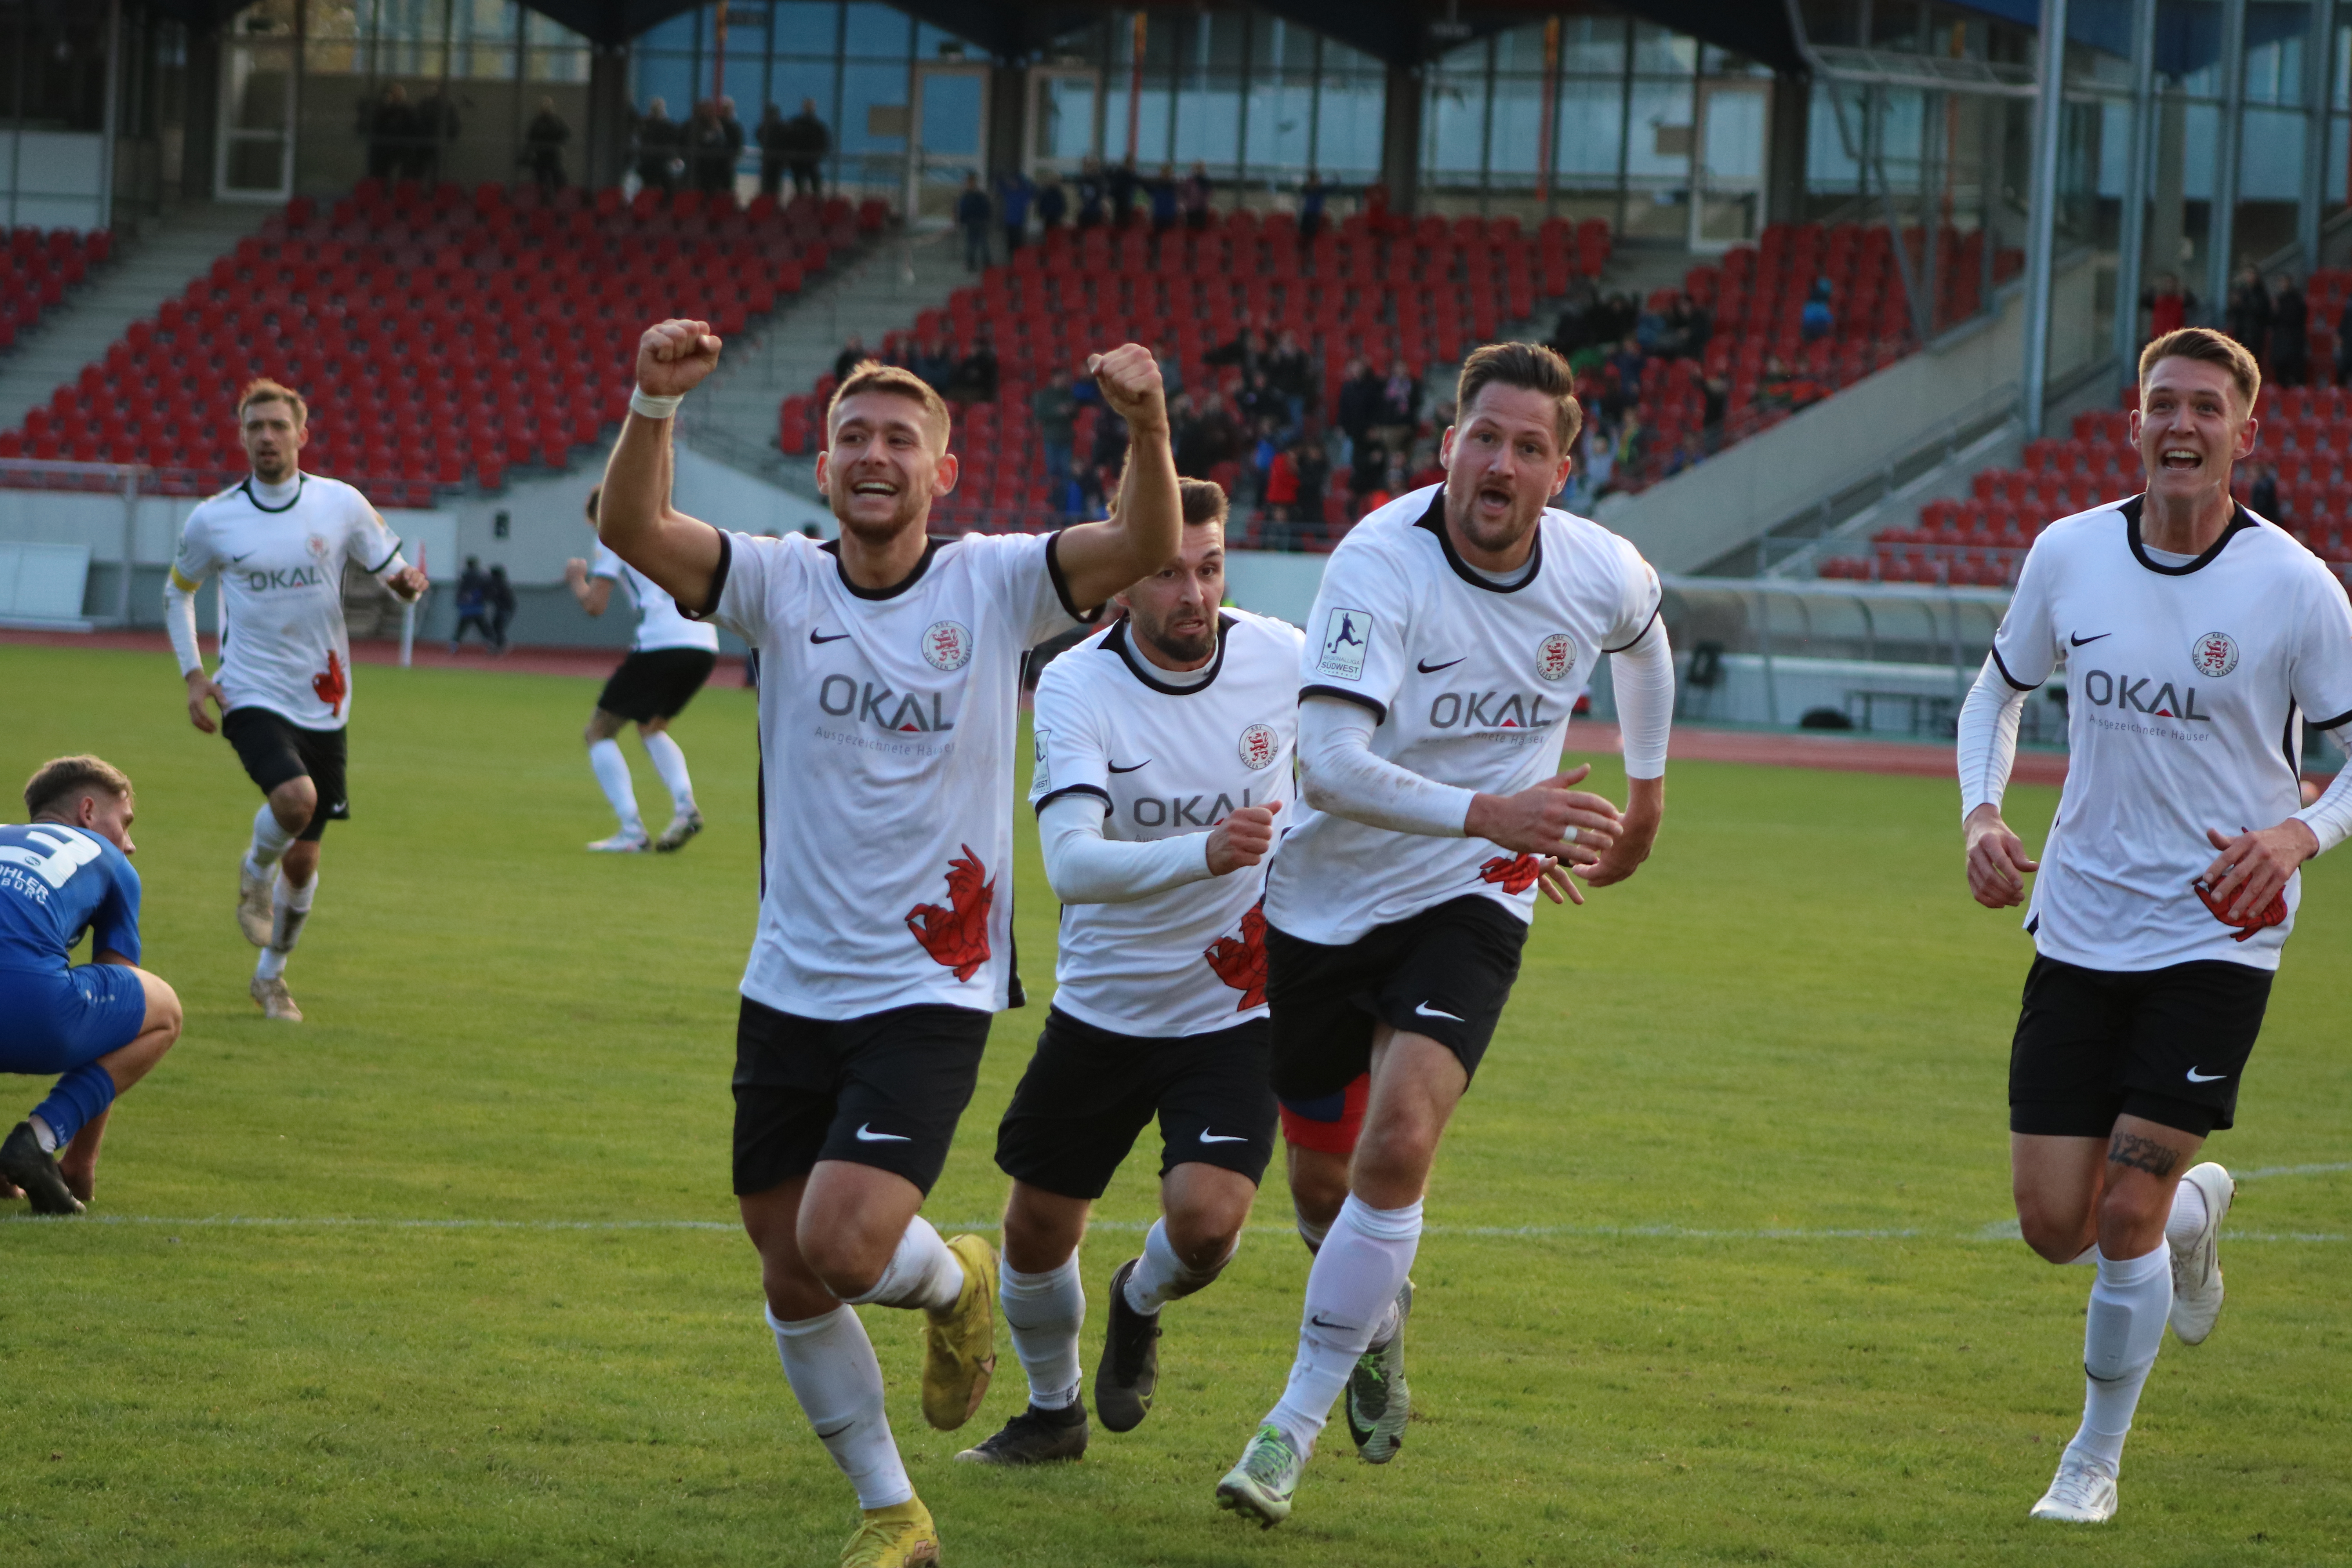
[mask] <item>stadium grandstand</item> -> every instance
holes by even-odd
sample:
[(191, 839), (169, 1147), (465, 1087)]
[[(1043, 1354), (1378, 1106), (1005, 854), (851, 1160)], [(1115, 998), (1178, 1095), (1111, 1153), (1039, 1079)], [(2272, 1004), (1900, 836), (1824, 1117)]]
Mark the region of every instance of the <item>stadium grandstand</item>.
[[(2242, 494), (2339, 563), (2347, 490), (2343, 320), (2352, 249), (2352, 20), (2308, 5), (2216, 5), (2213, 26), (2161, 26), (2154, 0), (2075, 0), (2056, 30), (2025, 0), (1905, 8), (1802, 0), (1787, 6), (1444, 5), (1427, 0), (1127, 8), (1087, 4), (508, 0), (440, 10), (131, 0), (117, 14), (26, 8), (0, 24), (20, 58), (50, 60), (0, 112), (17, 153), (0, 163), (0, 546), (79, 551), (79, 603), (0, 604), (16, 619), (150, 621), (166, 542), (190, 500), (234, 474), (225, 401), (254, 373), (303, 386), (318, 410), (308, 463), (358, 482), (446, 567), (472, 553), (509, 567), (525, 640), (594, 640), (561, 584), (580, 500), (613, 434), (635, 331), (662, 313), (706, 314), (730, 341), (722, 369), (680, 419), (681, 500), (756, 529), (832, 528), (812, 475), (828, 391), (856, 356), (890, 358), (937, 382), (956, 406), (961, 481), (939, 515), (953, 528), (1041, 530), (1097, 510), (1120, 455), (1080, 373), (1087, 352), (1129, 337), (1152, 344), (1181, 392), (1181, 464), (1234, 493), (1238, 602), (1302, 614), (1326, 552), (1370, 504), (1434, 476), (1455, 364), (1482, 340), (1529, 336), (1570, 356), (1589, 416), (1563, 502), (1628, 535), (1668, 574), (1678, 646), (1703, 660), (1689, 701), (1713, 715), (1770, 723), (1818, 707), (1920, 731), (1948, 723), (1951, 668), (1971, 668), (2037, 529), (2135, 481), (2122, 437), (2139, 346), (2174, 321), (2221, 324), (2259, 348), (2271, 385)], [(1860, 595), (1911, 596), (1921, 635), (1840, 634)]]

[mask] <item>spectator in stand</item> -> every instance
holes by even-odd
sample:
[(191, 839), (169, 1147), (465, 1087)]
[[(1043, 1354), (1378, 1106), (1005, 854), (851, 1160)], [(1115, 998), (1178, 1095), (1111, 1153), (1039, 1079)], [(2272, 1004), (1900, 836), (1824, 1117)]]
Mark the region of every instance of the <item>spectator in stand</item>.
[(1597, 289), (1589, 281), (1573, 286), (1557, 320), (1549, 345), (1565, 359), (1573, 361), (1576, 355), (1589, 345), (1601, 305)]
[(533, 181), (543, 194), (551, 194), (567, 184), (562, 150), (569, 137), (569, 126), (557, 113), (553, 98), (542, 96), (526, 132), (526, 160)]
[(1128, 426), (1125, 419), (1112, 416), (1107, 409), (1098, 409), (1095, 421), (1089, 466), (1097, 477), (1097, 493), (1092, 499), (1095, 505), (1101, 506), (1103, 496), (1114, 492), (1124, 466), (1129, 446)]
[(789, 138), (784, 146), (796, 195), (821, 195), (821, 164), (831, 151), (831, 136), (827, 125), (817, 116), (815, 100), (804, 98), (800, 114), (785, 124)]
[(1171, 164), (1162, 164), (1156, 179), (1150, 182), (1149, 195), (1152, 226), (1155, 236), (1163, 234), (1175, 226), (1179, 216), (1179, 189)]
[(957, 374), (962, 361), (951, 338), (943, 331), (935, 339), (928, 351), (919, 349), (916, 353), (917, 374), (945, 397), (955, 385)]
[(1830, 303), (1831, 289), (1827, 279), (1819, 279), (1814, 283), (1801, 310), (1800, 320), (1801, 336), (1805, 342), (1811, 342), (1827, 337), (1834, 331), (1835, 318)]
[(1614, 381), (1614, 396), (1621, 408), (1629, 407), (1640, 401), (1646, 360), (1635, 338), (1629, 334), (1621, 341), (1617, 350), (1606, 363)]
[(1276, 522), (1287, 523), (1297, 519), (1300, 496), (1298, 467), (1293, 448), (1283, 448), (1273, 452), (1264, 485), (1264, 500), (1269, 518)]
[(1265, 369), (1272, 387), (1285, 401), (1286, 408), (1286, 426), (1295, 430), (1303, 421), (1312, 399), (1316, 380), (1313, 363), (1294, 331), (1286, 330), (1280, 334), (1271, 353), (1266, 357)]
[(1069, 202), (1067, 193), (1057, 172), (1049, 171), (1043, 185), (1037, 193), (1036, 208), (1042, 235), (1049, 235), (1062, 226), (1069, 219)]
[(1364, 360), (1349, 360), (1338, 395), (1337, 424), (1349, 444), (1345, 460), (1351, 468), (1355, 466), (1358, 449), (1365, 445), (1379, 416), (1382, 383)]
[(644, 116), (636, 124), (636, 170), (643, 186), (665, 194), (676, 190), (684, 129), (667, 117), (666, 101), (658, 97), (650, 100)]
[(2255, 514), (2273, 522), (2284, 525), (2289, 521), (2281, 514), (2276, 467), (2265, 463), (2259, 468), (2251, 486), (2247, 505)]
[(1234, 339), (1208, 351), (1202, 356), (1203, 363), (1213, 368), (1237, 370), (1245, 379), (1259, 367), (1264, 341), (1251, 325), (1249, 313), (1245, 310), (1239, 316)]
[(1122, 231), (1132, 224), (1137, 200), (1143, 184), (1131, 154), (1110, 170), (1106, 182), (1112, 224)]
[(770, 101), (763, 108), (761, 118), (752, 131), (752, 140), (760, 150), (759, 190), (761, 195), (773, 199), (779, 196), (784, 174), (793, 148), (793, 134), (779, 105)]
[(2308, 367), (2308, 314), (2306, 298), (2291, 274), (2280, 273), (2274, 279), (2270, 332), (2272, 346), (2269, 375), (2278, 385), (2300, 386), (2306, 381)]
[(2198, 302), (2194, 293), (2184, 290), (2178, 276), (2166, 272), (2156, 279), (2153, 287), (2143, 293), (2139, 304), (2150, 313), (2148, 334), (2149, 342), (2180, 329), (2197, 310)]
[(1294, 460), (1299, 520), (1312, 523), (1321, 521), (1324, 516), (1323, 500), (1330, 487), (1331, 466), (1321, 442), (1312, 436), (1307, 436), (1290, 453)]
[(971, 351), (961, 358), (950, 378), (949, 395), (951, 401), (961, 403), (995, 401), (999, 379), (999, 363), (987, 331), (984, 327), (977, 336)]
[(2347, 296), (2336, 324), (2336, 346), (2334, 368), (2336, 384), (2340, 386), (2352, 383), (2352, 296)]
[(1298, 199), (1297, 216), (1299, 238), (1302, 244), (1311, 244), (1322, 226), (1326, 203), (1326, 190), (1317, 171), (1309, 168)]
[(1197, 231), (1207, 229), (1212, 213), (1213, 188), (1203, 163), (1197, 160), (1179, 192), (1178, 201), (1183, 222), (1188, 228)]
[(1257, 505), (1262, 509), (1267, 504), (1266, 492), (1274, 462), (1281, 448), (1278, 434), (1271, 416), (1256, 420), (1244, 456), (1248, 470), (1247, 479)]
[(448, 648), (452, 655), (458, 653), (468, 627), (479, 632), (485, 643), (495, 648), (497, 641), (487, 617), (489, 578), (481, 568), (478, 556), (468, 555), (466, 560), (455, 594), (455, 605), (457, 620)]
[(977, 173), (968, 173), (955, 209), (955, 217), (965, 235), (965, 265), (969, 272), (982, 272), (990, 264), (989, 232), (994, 215), (988, 195), (981, 186)]
[(727, 128), (716, 101), (708, 100), (698, 102), (687, 129), (694, 189), (707, 194), (730, 189), (732, 182), (731, 156)]
[(1375, 436), (1368, 436), (1355, 445), (1349, 479), (1350, 505), (1349, 512), (1350, 519), (1359, 518), (1368, 510), (1367, 498), (1380, 490), (1384, 479), (1389, 459), (1387, 449)]
[(1066, 368), (1056, 368), (1045, 385), (1031, 395), (1031, 413), (1043, 449), (1049, 480), (1057, 510), (1066, 508), (1066, 493), (1071, 482), (1076, 405), (1072, 395), (1072, 378)]
[(1005, 236), (1005, 253), (1008, 262), (1025, 242), (1029, 211), (1035, 195), (1035, 185), (1017, 168), (997, 176), (999, 219)]
[(461, 128), (456, 108), (446, 91), (438, 89), (416, 106), (415, 131), (406, 170), (408, 176), (426, 185), (438, 182), (442, 147), (456, 141)]
[(1084, 158), (1077, 179), (1078, 205), (1076, 221), (1080, 231), (1100, 226), (1107, 221), (1107, 182), (1098, 158), (1091, 153)]
[(508, 628), (516, 612), (517, 599), (503, 563), (490, 566), (485, 598), (489, 618), (489, 631), (495, 655), (503, 658), (509, 650)]
[(408, 103), (404, 87), (396, 81), (388, 85), (362, 121), (368, 142), (367, 166), (370, 176), (386, 180), (399, 179), (406, 166), (411, 147), (417, 133), (416, 112)]
[(848, 337), (834, 365), (834, 378), (836, 386), (846, 380), (854, 368), (870, 356), (859, 334), (852, 333)]
[(1246, 428), (1255, 430), (1262, 422), (1269, 419), (1279, 420), (1287, 416), (1287, 405), (1272, 385), (1265, 372), (1262, 368), (1250, 374), (1234, 395), (1235, 407)]
[(1392, 361), (1391, 371), (1381, 384), (1380, 405), (1376, 416), (1376, 429), (1381, 432), (1382, 443), (1392, 458), (1403, 452), (1409, 446), (1417, 425), (1421, 391), (1418, 382), (1402, 357)]
[(1181, 362), (1177, 356), (1163, 344), (1155, 351), (1155, 356), (1162, 379), (1164, 396), (1171, 399), (1184, 391), (1184, 381)]
[(736, 101), (730, 97), (721, 96), (718, 105), (718, 120), (726, 140), (726, 160), (722, 177), (713, 188), (732, 194), (735, 190), (737, 173), (747, 141), (746, 133), (738, 116)]
[(2250, 265), (2240, 269), (2226, 305), (2227, 331), (2259, 360), (2265, 353), (2273, 312), (2272, 301), (2256, 269)]

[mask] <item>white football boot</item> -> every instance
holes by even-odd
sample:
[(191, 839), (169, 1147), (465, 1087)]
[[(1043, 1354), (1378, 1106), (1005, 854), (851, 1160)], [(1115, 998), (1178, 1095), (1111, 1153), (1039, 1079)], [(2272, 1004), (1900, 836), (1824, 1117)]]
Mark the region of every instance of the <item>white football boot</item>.
[(590, 852), (614, 854), (648, 853), (652, 847), (649, 839), (642, 834), (631, 835), (625, 832), (617, 832), (612, 837), (590, 843), (585, 847)]
[(249, 943), (257, 948), (268, 946), (272, 934), (274, 892), (279, 872), (278, 865), (273, 864), (257, 878), (241, 857), (239, 869), (239, 889), (236, 916), (240, 931)]
[(2117, 1507), (2116, 1470), (2105, 1461), (2069, 1447), (2063, 1454), (2060, 1466), (2047, 1491), (2030, 1511), (2032, 1519), (2074, 1523), (2103, 1523), (2112, 1519)]
[(2211, 1332), (2224, 1300), (2223, 1277), (2218, 1260), (2218, 1233), (2233, 1203), (2235, 1182), (2219, 1163), (2204, 1162), (2191, 1168), (2181, 1180), (2196, 1186), (2205, 1199), (2206, 1224), (2189, 1243), (2169, 1246), (2173, 1289), (2168, 1321), (2175, 1337), (2185, 1345), (2200, 1344)]

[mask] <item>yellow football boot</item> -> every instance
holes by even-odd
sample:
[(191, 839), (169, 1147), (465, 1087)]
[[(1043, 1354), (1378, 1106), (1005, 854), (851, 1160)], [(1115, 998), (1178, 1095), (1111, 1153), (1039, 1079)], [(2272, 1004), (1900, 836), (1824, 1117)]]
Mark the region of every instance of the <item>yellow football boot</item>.
[(998, 1265), (996, 1254), (983, 1238), (963, 1234), (946, 1243), (964, 1267), (964, 1285), (954, 1306), (942, 1311), (927, 1309), (926, 1351), (922, 1382), (922, 1407), (927, 1422), (937, 1430), (957, 1430), (978, 1410), (989, 1385), (996, 1360), (992, 1342)]
[(929, 1513), (919, 1498), (886, 1508), (865, 1510), (861, 1524), (845, 1547), (839, 1568), (915, 1568), (940, 1563), (938, 1534)]

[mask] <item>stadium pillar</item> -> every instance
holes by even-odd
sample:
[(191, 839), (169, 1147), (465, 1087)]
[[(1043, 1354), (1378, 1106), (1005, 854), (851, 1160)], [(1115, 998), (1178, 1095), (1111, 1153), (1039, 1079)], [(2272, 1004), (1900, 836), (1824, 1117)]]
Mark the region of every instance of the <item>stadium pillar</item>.
[(2067, 0), (2043, 0), (2039, 43), (2038, 94), (2035, 102), (2032, 166), (2026, 247), (2027, 289), (2022, 396), (2024, 430), (2029, 440), (2041, 437), (2045, 415), (2060, 138), (2063, 125)]
[(1808, 79), (1793, 72), (1779, 72), (1774, 77), (1769, 100), (1765, 223), (1799, 223), (1804, 220), (1811, 84)]
[(990, 72), (985, 139), (986, 162), (993, 174), (1016, 174), (1022, 170), (1027, 100), (1025, 69), (999, 61), (992, 62)]
[(2244, 97), (2244, 39), (2247, 0), (2222, 0), (2221, 57), (2222, 94), (2208, 231), (2208, 308), (2214, 321), (2226, 325), (2234, 246), (2234, 217), (2238, 198)]
[(2121, 377), (2134, 376), (2140, 341), (2138, 309), (2146, 253), (2149, 153), (2153, 142), (2155, 104), (2153, 60), (2157, 0), (2135, 0), (2132, 35), (2133, 98), (2122, 198), (2113, 344)]
[(2179, 274), (2184, 266), (2183, 253), (2186, 232), (2186, 106), (2184, 90), (2177, 81), (2164, 85), (2158, 93), (2153, 174), (2154, 195), (2148, 250), (2154, 273)]
[(1420, 68), (1391, 65), (1387, 71), (1382, 130), (1381, 178), (1388, 192), (1391, 211), (1407, 216), (1415, 211), (1422, 135), (1423, 80)]
[(183, 120), (184, 137), (179, 182), (180, 197), (186, 200), (209, 200), (214, 195), (219, 116), (220, 48), (225, 21), (189, 25), (184, 80), (185, 106)]
[(2322, 238), (2334, 65), (2333, 37), (2336, 22), (2334, 0), (2312, 0), (2304, 47), (2305, 79), (2302, 85), (2305, 119), (2303, 174), (2299, 195), (2297, 234), (2300, 255), (2298, 276), (2306, 276), (2322, 264)]
[(583, 184), (592, 189), (618, 185), (625, 174), (629, 132), (629, 105), (627, 91), (629, 52), (627, 45), (597, 45), (591, 52), (584, 142)]

